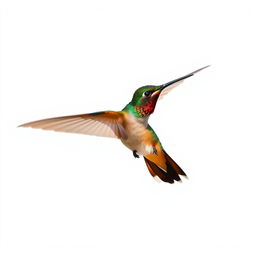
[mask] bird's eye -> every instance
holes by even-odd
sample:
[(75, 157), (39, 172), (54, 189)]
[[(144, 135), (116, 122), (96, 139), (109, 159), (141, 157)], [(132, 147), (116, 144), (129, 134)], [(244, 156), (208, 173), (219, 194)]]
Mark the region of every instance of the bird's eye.
[(152, 92), (150, 91), (145, 91), (143, 94), (143, 96), (147, 97), (151, 96)]

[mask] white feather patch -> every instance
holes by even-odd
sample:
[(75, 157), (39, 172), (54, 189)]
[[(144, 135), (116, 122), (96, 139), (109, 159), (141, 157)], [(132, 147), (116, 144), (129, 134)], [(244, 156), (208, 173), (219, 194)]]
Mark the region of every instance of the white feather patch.
[(145, 148), (145, 152), (148, 154), (152, 154), (153, 153), (153, 149), (152, 145), (146, 145)]

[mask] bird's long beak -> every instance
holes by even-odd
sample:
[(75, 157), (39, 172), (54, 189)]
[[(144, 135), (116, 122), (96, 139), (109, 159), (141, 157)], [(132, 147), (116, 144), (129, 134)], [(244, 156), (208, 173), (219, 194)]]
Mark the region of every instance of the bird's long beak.
[(186, 79), (187, 78), (192, 76), (202, 70), (210, 66), (211, 65), (207, 65), (207, 66), (201, 68), (197, 70), (186, 75), (179, 78), (166, 83), (161, 85), (159, 89), (161, 91), (167, 87), (173, 84), (181, 81)]
[(184, 79), (185, 81), (185, 79), (190, 77), (202, 70), (210, 66), (211, 65), (207, 65), (207, 66), (201, 68), (184, 76), (181, 77), (166, 83), (159, 86), (152, 95), (154, 97), (158, 95), (159, 96), (162, 91), (166, 88), (172, 85), (174, 86), (172, 87), (174, 87), (179, 84), (183, 82)]
[(153, 92), (151, 97), (159, 96), (160, 94), (163, 90), (171, 85), (173, 85), (174, 88), (177, 84), (178, 85), (183, 82), (183, 80), (187, 79), (187, 78), (192, 76), (202, 70), (206, 68), (210, 67), (210, 65), (208, 65), (204, 67), (196, 70), (195, 71), (190, 73), (186, 75), (176, 79), (164, 84), (160, 85), (159, 88), (158, 88)]

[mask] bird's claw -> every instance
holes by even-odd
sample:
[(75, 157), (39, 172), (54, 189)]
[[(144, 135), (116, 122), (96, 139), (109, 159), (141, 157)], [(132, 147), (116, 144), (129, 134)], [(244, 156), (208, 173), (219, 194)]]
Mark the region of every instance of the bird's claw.
[(133, 155), (135, 158), (139, 158), (139, 155), (138, 155), (136, 150), (133, 150)]

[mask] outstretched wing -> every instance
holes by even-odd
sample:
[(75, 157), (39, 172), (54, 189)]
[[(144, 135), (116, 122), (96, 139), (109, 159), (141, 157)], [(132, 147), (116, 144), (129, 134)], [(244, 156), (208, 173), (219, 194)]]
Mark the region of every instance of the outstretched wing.
[(18, 127), (29, 127), (57, 131), (63, 132), (78, 133), (97, 136), (127, 139), (127, 135), (125, 130), (123, 126), (123, 113), (119, 112), (111, 111), (105, 111), (101, 112), (97, 112), (88, 114), (75, 115), (71, 116), (67, 116), (45, 119), (27, 123), (21, 125)]

